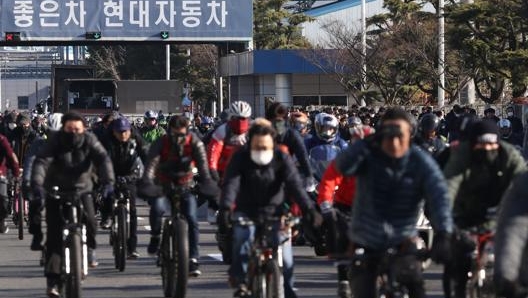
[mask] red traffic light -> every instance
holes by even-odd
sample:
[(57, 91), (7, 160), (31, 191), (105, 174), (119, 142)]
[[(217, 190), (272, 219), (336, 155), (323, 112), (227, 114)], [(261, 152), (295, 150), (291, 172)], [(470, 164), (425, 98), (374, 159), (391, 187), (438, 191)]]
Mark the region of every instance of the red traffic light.
[(20, 32), (6, 32), (5, 35), (5, 41), (11, 42), (12, 41), (19, 41), (21, 40), (20, 36)]

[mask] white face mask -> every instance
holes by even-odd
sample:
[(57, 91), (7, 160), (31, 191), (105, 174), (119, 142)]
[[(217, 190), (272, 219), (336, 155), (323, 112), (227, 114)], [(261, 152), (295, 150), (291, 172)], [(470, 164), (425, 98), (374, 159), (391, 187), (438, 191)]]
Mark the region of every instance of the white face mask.
[(252, 150), (251, 149), (250, 154), (252, 161), (261, 166), (267, 165), (272, 161), (274, 154), (273, 155), (273, 150)]
[(9, 123), (8, 126), (9, 129), (12, 130), (16, 128), (18, 126), (14, 123)]
[(507, 112), (507, 116), (510, 117), (514, 116), (513, 115), (513, 112)]

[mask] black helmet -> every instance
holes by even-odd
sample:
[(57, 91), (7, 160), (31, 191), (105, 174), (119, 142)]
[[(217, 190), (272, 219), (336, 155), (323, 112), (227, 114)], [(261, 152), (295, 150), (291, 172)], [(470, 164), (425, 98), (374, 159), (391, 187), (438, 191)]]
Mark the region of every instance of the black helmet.
[(439, 119), (435, 114), (429, 113), (423, 116), (420, 121), (419, 125), (419, 129), (421, 132), (425, 132), (434, 131), (438, 128), (439, 124)]

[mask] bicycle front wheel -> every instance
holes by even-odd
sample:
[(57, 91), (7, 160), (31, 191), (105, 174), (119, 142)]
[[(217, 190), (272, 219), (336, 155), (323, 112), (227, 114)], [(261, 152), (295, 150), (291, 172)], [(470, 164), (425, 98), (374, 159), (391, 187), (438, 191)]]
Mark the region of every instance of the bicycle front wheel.
[(64, 252), (64, 264), (66, 276), (65, 283), (65, 291), (66, 297), (71, 298), (82, 298), (81, 291), (82, 269), (81, 237), (77, 234), (71, 234), (66, 240)]
[(23, 233), (24, 225), (24, 220), (25, 216), (24, 212), (25, 207), (24, 200), (23, 196), (19, 193), (17, 199), (18, 210), (17, 215), (18, 236), (19, 241), (24, 239), (24, 231)]
[(172, 224), (166, 224), (164, 228), (163, 233), (160, 255), (161, 261), (161, 271), (164, 293), (165, 297), (176, 297), (181, 298), (185, 297), (189, 273), (189, 258), (188, 235), (188, 229), (187, 222), (181, 218), (172, 219)]
[(265, 276), (267, 288), (266, 295), (262, 297), (271, 298), (285, 298), (281, 287), (283, 286), (281, 280), (282, 282), (282, 274), (280, 268), (278, 264), (275, 260), (270, 260), (266, 265), (266, 272)]
[(127, 243), (127, 225), (126, 221), (127, 215), (127, 210), (123, 206), (119, 206), (116, 210), (117, 230), (116, 236), (114, 240), (114, 255), (116, 270), (117, 268), (120, 272), (124, 271), (126, 265)]

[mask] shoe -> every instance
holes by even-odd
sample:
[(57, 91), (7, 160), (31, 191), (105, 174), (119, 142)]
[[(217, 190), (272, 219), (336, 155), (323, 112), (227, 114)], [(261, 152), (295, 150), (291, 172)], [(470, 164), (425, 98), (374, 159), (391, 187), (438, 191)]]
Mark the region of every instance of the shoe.
[(189, 269), (189, 275), (192, 277), (197, 277), (201, 275), (201, 271), (199, 269), (199, 264), (197, 260), (198, 259), (193, 258), (190, 260)]
[(133, 250), (135, 251), (130, 252), (127, 257), (127, 259), (131, 260), (132, 259), (136, 259), (140, 257), (140, 255), (137, 251)]
[(96, 268), (98, 265), (99, 264), (97, 260), (96, 255), (95, 249), (88, 249), (88, 266), (91, 268)]
[(350, 286), (349, 281), (339, 281), (338, 288), (338, 297), (343, 298), (350, 298), (352, 297), (351, 290)]
[(209, 208), (207, 214), (207, 220), (210, 225), (216, 225), (217, 223), (217, 219), (218, 211), (216, 211), (212, 209)]
[(0, 223), (0, 233), (4, 234), (8, 233), (9, 229), (5, 223), (5, 220), (1, 220)]
[(47, 297), (54, 298), (59, 298), (60, 296), (59, 289), (58, 291), (58, 286), (54, 286), (52, 287), (48, 287), (47, 290)]
[(160, 240), (160, 236), (159, 235), (157, 236), (151, 236), (149, 244), (147, 248), (147, 251), (149, 255), (156, 255), (158, 251), (159, 247)]
[(103, 219), (100, 224), (100, 227), (105, 230), (107, 230), (111, 228), (112, 224), (112, 220), (109, 218), (105, 219)]
[(234, 292), (233, 297), (249, 297), (250, 295), (250, 293), (247, 287), (244, 283), (243, 283), (238, 286), (236, 291)]
[(32, 241), (30, 247), (31, 250), (34, 251), (41, 251), (43, 250), (43, 246), (42, 246), (41, 242), (43, 238), (43, 236), (41, 235), (33, 235)]
[(47, 289), (46, 291), (47, 297), (54, 298), (59, 298), (60, 296), (59, 288), (58, 287), (58, 283), (57, 279), (48, 277), (47, 280)]

